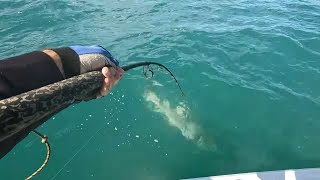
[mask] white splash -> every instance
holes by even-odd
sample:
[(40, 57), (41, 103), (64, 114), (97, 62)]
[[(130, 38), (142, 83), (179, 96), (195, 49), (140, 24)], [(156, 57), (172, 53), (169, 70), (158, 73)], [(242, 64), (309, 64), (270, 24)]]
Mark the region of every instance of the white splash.
[(162, 84), (155, 80), (152, 80), (153, 86), (164, 86)]
[(215, 150), (215, 145), (211, 142), (208, 141), (206, 137), (204, 137), (204, 134), (202, 128), (192, 120), (189, 116), (189, 109), (186, 105), (186, 104), (181, 102), (175, 107), (171, 107), (171, 106), (168, 100), (166, 99), (161, 100), (155, 93), (149, 90), (145, 90), (144, 97), (147, 102), (151, 102), (154, 105), (152, 109), (154, 111), (160, 113), (166, 117), (164, 118), (168, 121), (169, 125), (170, 125), (180, 130), (183, 136), (188, 140), (190, 140), (194, 142), (200, 147), (204, 148), (208, 150)]

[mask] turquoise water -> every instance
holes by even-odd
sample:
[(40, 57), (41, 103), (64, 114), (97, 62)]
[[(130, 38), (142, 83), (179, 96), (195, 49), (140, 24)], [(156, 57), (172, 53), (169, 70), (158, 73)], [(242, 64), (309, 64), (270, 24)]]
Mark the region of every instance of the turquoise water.
[[(284, 1), (269, 0), (251, 1), (246, 0), (232, 1), (213, 1), (205, 0), (200, 2), (188, 1), (107, 1), (103, 2), (95, 0), (83, 1), (41, 1), (21, 0), (15, 1), (0, 1), (0, 59), (38, 49), (76, 44), (99, 44), (104, 46), (124, 64), (135, 61), (156, 61), (167, 65), (174, 73), (184, 89), (186, 97), (181, 97), (179, 91), (169, 76), (163, 73), (157, 73), (153, 80), (146, 80), (139, 69), (127, 73), (121, 83), (115, 87), (110, 95), (101, 99), (75, 105), (54, 116), (42, 126), (37, 129), (48, 136), (52, 147), (52, 156), (47, 166), (34, 179), (138, 179), (165, 180), (254, 171), (262, 171), (295, 168), (320, 167), (320, 105), (320, 4), (318, 0)], [(1, 179), (23, 179), (40, 166), (44, 159), (46, 150), (35, 135), (31, 134), (4, 158), (0, 160), (0, 169)]]

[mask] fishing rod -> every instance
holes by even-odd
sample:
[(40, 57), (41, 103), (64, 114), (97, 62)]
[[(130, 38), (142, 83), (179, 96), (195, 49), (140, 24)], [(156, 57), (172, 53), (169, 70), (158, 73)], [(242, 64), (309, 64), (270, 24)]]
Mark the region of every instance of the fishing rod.
[[(105, 78), (101, 72), (102, 71), (93, 71), (76, 76), (36, 89), (2, 100), (0, 100), (0, 144), (11, 144), (7, 151), (11, 150), (16, 144), (12, 144), (11, 140), (16, 139), (17, 143), (23, 139), (32, 131), (34, 132), (44, 140), (44, 136), (33, 130), (36, 128), (54, 115), (72, 104), (77, 102), (90, 100), (95, 98), (103, 80)], [(143, 73), (148, 80), (154, 76), (155, 70), (152, 65), (158, 66), (158, 70), (164, 69), (172, 76), (179, 88), (179, 89), (184, 97), (184, 93), (178, 81), (170, 70), (165, 66), (156, 62), (139, 62), (120, 67), (125, 71), (128, 71), (135, 68), (143, 67)], [(46, 160), (41, 167), (28, 178), (31, 178), (37, 174), (47, 164), (50, 154), (50, 148), (46, 138), (45, 142), (48, 150)]]
[[(154, 70), (151, 65), (157, 65), (159, 67), (158, 70), (161, 70), (161, 68), (164, 68), (171, 76), (174, 79), (182, 94), (184, 97), (184, 93), (178, 81), (170, 70), (165, 66), (159, 63), (155, 62), (137, 62), (139, 63), (135, 63), (127, 65), (121, 67), (124, 71), (128, 71), (135, 68), (139, 67), (143, 67), (143, 73), (148, 80), (154, 76)], [(151, 76), (148, 75), (148, 72), (152, 73), (151, 74)]]

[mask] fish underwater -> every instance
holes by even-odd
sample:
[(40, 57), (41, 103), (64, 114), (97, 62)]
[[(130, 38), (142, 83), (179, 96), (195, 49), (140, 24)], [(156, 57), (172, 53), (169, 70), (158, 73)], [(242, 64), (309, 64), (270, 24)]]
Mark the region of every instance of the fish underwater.
[(203, 129), (193, 118), (190, 114), (190, 110), (186, 104), (187, 103), (181, 102), (175, 106), (170, 104), (169, 100), (165, 99), (161, 99), (159, 95), (154, 92), (150, 90), (146, 90), (143, 95), (145, 100), (146, 101), (152, 104), (151, 109), (153, 111), (161, 114), (170, 126), (177, 128), (186, 139), (196, 144), (199, 148), (210, 151), (216, 151), (216, 145), (213, 140), (208, 138), (205, 134)]

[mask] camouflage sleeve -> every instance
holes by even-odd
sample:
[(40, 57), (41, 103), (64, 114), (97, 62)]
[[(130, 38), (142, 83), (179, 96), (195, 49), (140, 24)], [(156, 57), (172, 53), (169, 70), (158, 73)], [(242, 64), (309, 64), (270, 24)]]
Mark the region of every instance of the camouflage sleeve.
[(59, 112), (75, 102), (79, 102), (85, 100), (93, 99), (96, 97), (96, 93), (100, 87), (104, 77), (100, 71), (93, 71), (61, 81), (36, 89), (11, 97), (6, 99), (0, 100), (0, 159), (6, 154), (18, 143), (23, 139), (34, 129), (46, 121), (53, 115)]

